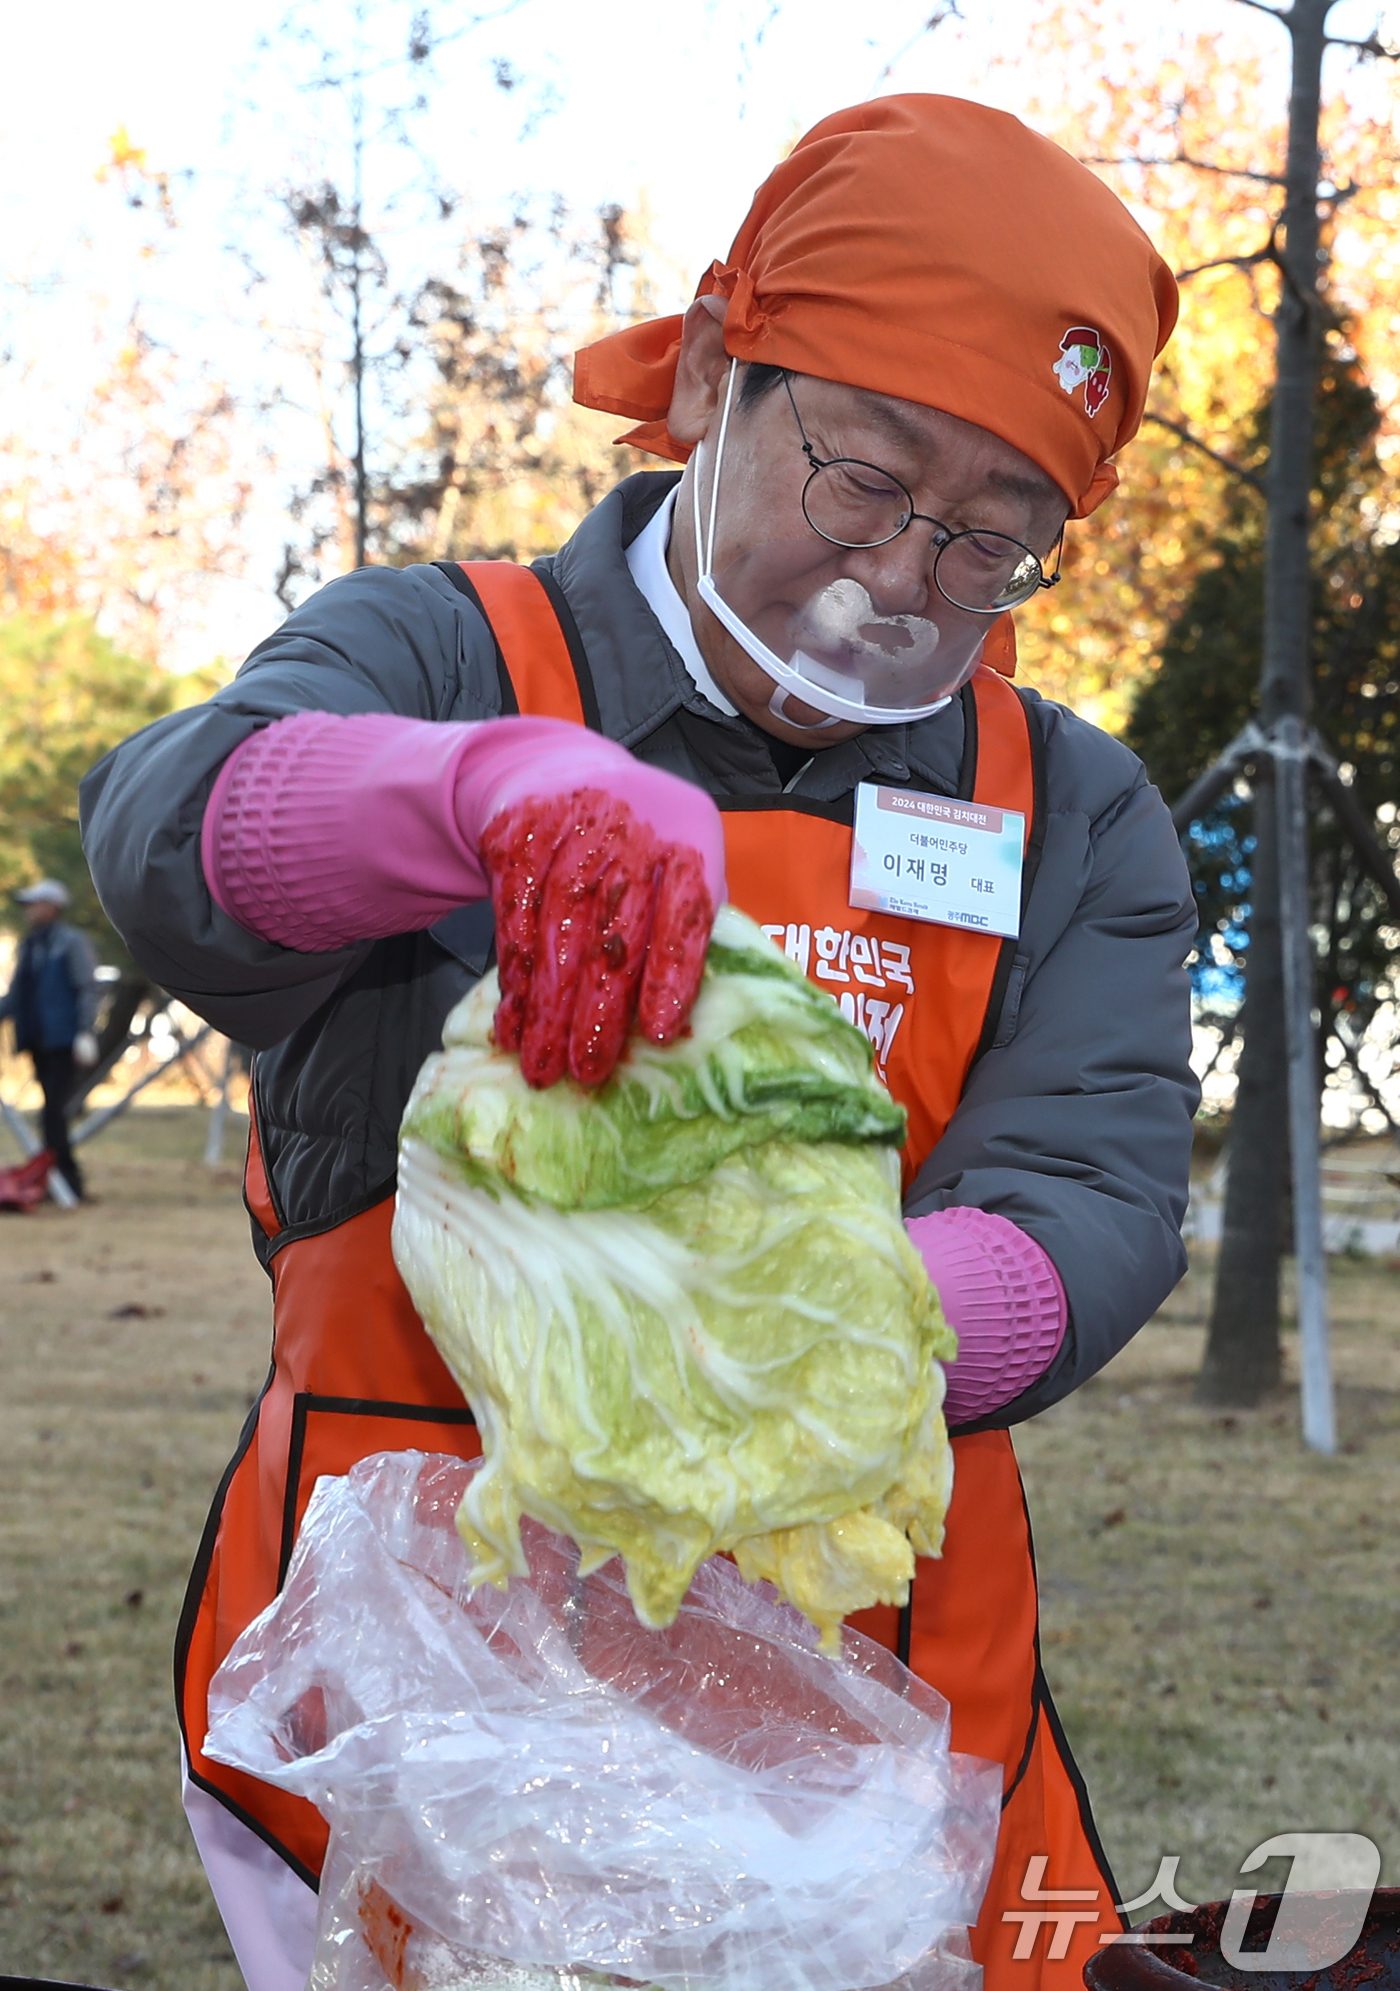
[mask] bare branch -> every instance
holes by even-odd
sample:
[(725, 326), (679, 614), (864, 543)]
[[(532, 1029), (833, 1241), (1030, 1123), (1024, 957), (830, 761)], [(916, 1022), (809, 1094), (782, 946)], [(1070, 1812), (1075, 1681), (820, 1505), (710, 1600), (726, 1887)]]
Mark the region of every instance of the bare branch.
[(1082, 162), (1090, 165), (1156, 167), (1185, 166), (1192, 169), (1228, 177), (1237, 177), (1264, 184), (1282, 186), (1286, 184), (1283, 176), (1226, 166), (1180, 153), (1174, 157), (1155, 158), (1130, 155), (1118, 158), (1093, 156), (1084, 158)]
[(1331, 36), (1325, 37), (1325, 46), (1349, 48), (1372, 58), (1395, 60), (1400, 59), (1400, 47), (1386, 45), (1374, 34), (1364, 40)]
[(925, 35), (935, 31), (946, 19), (964, 20), (957, 0), (941, 0), (929, 17), (908, 41), (893, 54), (885, 64), (876, 78), (876, 89), (888, 81), (895, 67)]
[(339, 72), (324, 61), (321, 72), (309, 87), (313, 89), (344, 89), (358, 82), (368, 81), (400, 69), (420, 67), (440, 49), (463, 39), (480, 27), (492, 24), (517, 12), (527, 0), (503, 0), (501, 4), (478, 13), (453, 29), (441, 33), (425, 31), (415, 22), (406, 53), (391, 55), (376, 63)]
[(1270, 15), (1291, 29), (1290, 15), (1281, 9), (1265, 4), (1265, 0), (1238, 0), (1239, 5), (1240, 3)]
[(1211, 447), (1184, 425), (1148, 410), (1142, 418), (1169, 431), (1261, 494), (1266, 490), (1261, 477)]
[(1220, 268), (1252, 269), (1266, 263), (1280, 263), (1280, 258), (1273, 240), (1264, 248), (1246, 256), (1219, 258), (1175, 272), (1177, 283), (1184, 282), (1197, 275)]

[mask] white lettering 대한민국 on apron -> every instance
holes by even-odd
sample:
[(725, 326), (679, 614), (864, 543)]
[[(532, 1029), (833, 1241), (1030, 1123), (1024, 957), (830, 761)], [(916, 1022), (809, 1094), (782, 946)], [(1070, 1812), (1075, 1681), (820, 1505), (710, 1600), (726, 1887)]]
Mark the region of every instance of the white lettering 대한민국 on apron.
[(835, 997), (844, 1017), (869, 1037), (882, 1072), (906, 1011), (905, 996), (912, 997), (915, 991), (910, 944), (845, 928), (791, 922), (766, 924), (762, 930), (800, 968)]

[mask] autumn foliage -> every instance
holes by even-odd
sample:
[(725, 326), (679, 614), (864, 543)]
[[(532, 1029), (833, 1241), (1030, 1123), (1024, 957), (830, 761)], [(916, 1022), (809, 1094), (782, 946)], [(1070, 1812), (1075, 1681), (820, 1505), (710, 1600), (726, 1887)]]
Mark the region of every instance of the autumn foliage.
[[(1251, 489), (1205, 451), (1253, 471), (1260, 466), (1258, 411), (1267, 398), (1273, 363), (1272, 310), (1279, 280), (1268, 250), (1281, 201), (1288, 83), (1287, 36), (1240, 9), (1221, 4), (1219, 27), (1209, 33), (1173, 32), (1171, 17), (1111, 0), (1063, 0), (1043, 11), (1030, 36), (1023, 69), (1036, 79), (1027, 115), (1089, 164), (1125, 199), (1182, 281), (1182, 318), (1158, 370), (1143, 431), (1123, 454), (1121, 490), (1086, 524), (1069, 531), (1062, 589), (1020, 617), (1026, 679), (1117, 730), (1124, 723), (1134, 688), (1154, 671), (1166, 630), (1184, 604), (1239, 492)], [(1330, 302), (1345, 325), (1382, 410), (1374, 516), (1394, 501), (1400, 454), (1400, 198), (1394, 169), (1400, 86), (1390, 64), (1334, 73), (1323, 124)]]
[[(1241, 491), (1259, 500), (1221, 460), (1257, 470), (1257, 413), (1268, 391), (1277, 272), (1268, 251), (1278, 209), (1287, 93), (1287, 39), (1256, 13), (1221, 1), (1211, 32), (1180, 26), (1174, 9), (1137, 9), (1124, 0), (1052, 0), (1038, 9), (1027, 40), (989, 81), (1034, 122), (1092, 166), (1126, 199), (1184, 281), (1182, 321), (1159, 371), (1143, 433), (1123, 454), (1121, 491), (1066, 539), (1063, 586), (1019, 614), (1024, 678), (1118, 729)], [(394, 562), (452, 556), (531, 557), (556, 545), (615, 480), (652, 460), (612, 446), (608, 419), (572, 408), (567, 389), (571, 350), (614, 323), (668, 307), (689, 287), (660, 266), (644, 218), (612, 208), (578, 218), (561, 204), (492, 221), (454, 209), (434, 275), (409, 287), (384, 339), (399, 417), (373, 444), (369, 556)], [(156, 658), (211, 578), (246, 570), (257, 411), (153, 341), (138, 317), (107, 340), (105, 364), (80, 418), (65, 437), (0, 436), (0, 603), (11, 612), (91, 615), (132, 653)], [(1331, 296), (1382, 409), (1376, 517), (1391, 503), (1400, 449), (1400, 200), (1393, 163), (1398, 95), (1392, 64), (1334, 73), (1325, 109)], [(338, 406), (346, 393), (342, 331), (322, 312), (295, 353), (322, 419), (324, 453), (291, 503), (284, 571), (299, 591), (348, 564), (350, 466)], [(168, 254), (181, 226), (171, 182), (121, 128), (101, 172), (112, 192), (147, 217), (143, 256)], [(344, 199), (327, 186), (294, 222), (315, 284), (348, 241)], [(387, 298), (397, 280), (387, 265), (376, 295)]]

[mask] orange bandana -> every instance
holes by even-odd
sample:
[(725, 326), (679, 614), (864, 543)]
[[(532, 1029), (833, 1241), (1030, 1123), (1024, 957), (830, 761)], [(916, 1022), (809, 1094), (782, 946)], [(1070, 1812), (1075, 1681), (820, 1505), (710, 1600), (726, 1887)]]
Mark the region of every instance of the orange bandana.
[[(1178, 297), (1173, 277), (1119, 199), (1083, 165), (1008, 115), (956, 97), (908, 95), (880, 98), (827, 117), (803, 138), (760, 188), (725, 264), (713, 263), (696, 290), (728, 297), (725, 349), (740, 360), (770, 364), (944, 410), (1002, 437), (1052, 476), (1079, 518), (1091, 513), (1118, 481), (1111, 458), (1139, 427), (1152, 364), (1175, 324)], [(575, 400), (643, 424), (619, 439), (681, 462), (690, 454), (666, 430), (683, 323), (677, 316), (626, 328), (578, 353)]]

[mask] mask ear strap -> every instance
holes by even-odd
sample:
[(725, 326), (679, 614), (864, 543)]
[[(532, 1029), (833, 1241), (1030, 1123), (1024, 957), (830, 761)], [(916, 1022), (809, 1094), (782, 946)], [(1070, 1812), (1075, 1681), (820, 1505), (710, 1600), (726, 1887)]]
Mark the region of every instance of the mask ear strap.
[(692, 486), (692, 512), (696, 544), (697, 579), (711, 574), (719, 484), (738, 362), (731, 357), (730, 367), (721, 419), (710, 497), (708, 524), (708, 550), (702, 541), (700, 510), (700, 473), (703, 460), (704, 439), (696, 443), (694, 457), (696, 474)]
[(819, 732), (841, 723), (839, 718), (832, 716), (810, 725), (800, 722), (789, 716), (784, 708), (792, 695), (783, 685), (775, 685), (768, 707), (770, 714), (784, 724), (804, 732)]
[(737, 373), (737, 359), (731, 359), (717, 445), (716, 461), (712, 478), (708, 522), (708, 541), (706, 565), (702, 571), (711, 573), (715, 539), (717, 507), (724, 453)]
[(693, 459), (695, 473), (692, 483), (692, 516), (695, 540), (697, 578), (703, 578), (706, 572), (701, 528), (699, 495), (704, 446), (703, 439), (696, 444)]
[(710, 498), (708, 525), (708, 550), (702, 540), (700, 509), (700, 486), (704, 447), (703, 439), (697, 442), (694, 453), (695, 475), (692, 484), (692, 516), (695, 536), (697, 579), (710, 574), (714, 543), (719, 483), (737, 370), (737, 360), (731, 358), (717, 446), (717, 453)]

